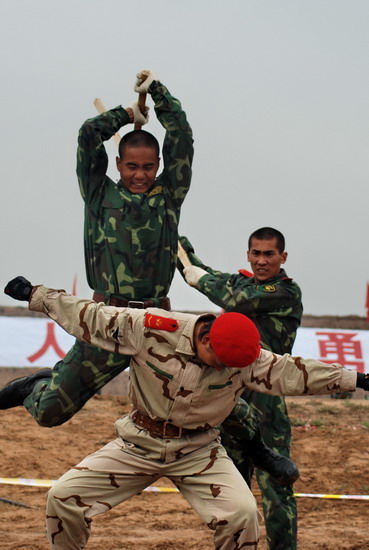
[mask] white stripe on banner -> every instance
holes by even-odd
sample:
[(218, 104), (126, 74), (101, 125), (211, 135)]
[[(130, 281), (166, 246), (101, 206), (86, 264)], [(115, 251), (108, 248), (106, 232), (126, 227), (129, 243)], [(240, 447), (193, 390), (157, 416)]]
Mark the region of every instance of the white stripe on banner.
[[(51, 367), (64, 356), (73, 344), (74, 338), (69, 335), (50, 319), (23, 317), (0, 317), (0, 367)], [(360, 372), (369, 372), (369, 331), (359, 330), (312, 328), (300, 328), (297, 333), (297, 337), (292, 354), (307, 358), (316, 358), (328, 363), (336, 362)]]

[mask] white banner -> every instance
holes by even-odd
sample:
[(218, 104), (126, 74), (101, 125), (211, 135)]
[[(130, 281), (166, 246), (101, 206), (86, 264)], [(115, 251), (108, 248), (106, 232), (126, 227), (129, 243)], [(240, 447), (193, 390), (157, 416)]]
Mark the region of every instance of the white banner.
[[(0, 367), (51, 367), (65, 355), (74, 343), (74, 338), (68, 334), (55, 323), (49, 319), (25, 317), (0, 317)], [(329, 363), (339, 363), (349, 368), (364, 372), (369, 372), (369, 331), (360, 330), (309, 328), (299, 328), (292, 355), (298, 355), (305, 358), (314, 358)]]
[(63, 358), (73, 344), (75, 339), (68, 334), (55, 323), (49, 319), (26, 317), (6, 317), (0, 316), (0, 367), (52, 367), (58, 361)]
[(333, 329), (315, 328), (299, 328), (293, 350), (293, 355), (297, 355), (305, 358), (311, 358), (318, 359), (327, 363), (338, 363), (348, 368), (356, 370), (359, 372), (369, 372), (369, 331), (363, 330)]

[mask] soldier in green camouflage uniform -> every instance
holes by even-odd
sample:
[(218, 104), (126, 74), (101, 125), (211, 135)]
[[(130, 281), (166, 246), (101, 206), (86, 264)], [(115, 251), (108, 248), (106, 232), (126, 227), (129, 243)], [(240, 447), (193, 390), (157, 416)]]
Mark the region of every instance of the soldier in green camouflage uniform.
[[(250, 235), (248, 257), (254, 273), (241, 270), (236, 274), (222, 273), (207, 266), (194, 254), (192, 246), (184, 236), (180, 240), (193, 266), (183, 271), (187, 282), (209, 298), (214, 303), (225, 310), (243, 313), (253, 320), (259, 330), (263, 348), (282, 355), (291, 351), (302, 315), (301, 291), (298, 285), (280, 267), (287, 257), (284, 247), (284, 238), (279, 232), (271, 228), (263, 228)], [(256, 470), (256, 475), (262, 494), (269, 550), (295, 550), (297, 542), (297, 508), (292, 486), (280, 486), (267, 473)], [(271, 396), (247, 390), (242, 396), (260, 416), (262, 437), (269, 446), (283, 455), (290, 456), (291, 428), (284, 397)], [(228, 425), (227, 432), (222, 431), (222, 443), (242, 474), (246, 477), (249, 471), (247, 456), (239, 439), (232, 437)], [(236, 425), (233, 434), (237, 435)]]
[[(154, 101), (156, 116), (166, 131), (162, 152), (163, 158), (163, 172), (155, 179), (159, 164), (159, 151), (156, 138), (141, 129), (130, 135), (131, 153), (148, 149), (149, 158), (144, 157), (142, 173), (132, 176), (132, 165), (123, 166), (123, 161), (127, 160), (127, 145), (122, 149), (122, 140), (117, 165), (119, 171), (124, 173), (125, 181), (114, 182), (107, 176), (108, 158), (104, 145), (121, 127), (136, 121), (136, 104), (126, 109), (118, 107), (85, 122), (79, 131), (77, 158), (77, 172), (80, 190), (85, 204), (85, 227), (84, 232), (85, 264), (89, 286), (95, 291), (94, 299), (113, 305), (168, 308), (167, 294), (176, 268), (180, 210), (190, 186), (193, 151), (192, 132), (180, 102), (172, 96), (166, 87), (156, 79), (156, 75), (150, 71), (145, 90), (136, 86), (136, 91), (148, 92)], [(104, 385), (129, 366), (130, 358), (100, 350), (85, 343), (77, 342), (62, 360), (51, 370), (40, 372), (39, 379), (30, 380), (31, 392), (23, 404), (41, 426), (52, 426), (62, 424), (70, 418)], [(151, 181), (146, 177), (148, 173), (154, 173)], [(22, 405), (22, 398), (18, 404), (13, 402), (10, 406)]]
[[(166, 307), (168, 303), (166, 296), (172, 280), (176, 264), (180, 208), (190, 186), (193, 151), (192, 133), (180, 104), (160, 82), (151, 77), (152, 82), (147, 90), (154, 100), (157, 117), (166, 130), (163, 152), (164, 172), (155, 180), (158, 167), (159, 147), (154, 137), (143, 130), (126, 134), (120, 143), (117, 167), (121, 175), (121, 181), (115, 184), (106, 174), (108, 163), (104, 142), (114, 135), (121, 127), (143, 116), (137, 112), (137, 105), (126, 109), (119, 107), (85, 122), (79, 133), (77, 160), (77, 171), (81, 193), (85, 203), (85, 258), (88, 283), (94, 291), (93, 299), (111, 305), (125, 307)], [(65, 358), (54, 367), (13, 382), (0, 391), (0, 410), (23, 404), (40, 425), (49, 427), (61, 424), (70, 418), (102, 387), (129, 365), (130, 358), (100, 350), (85, 343), (76, 342)], [(280, 483), (290, 482), (298, 477), (298, 471), (294, 463), (271, 451), (260, 438), (260, 432), (253, 410), (239, 402), (231, 419), (227, 420), (227, 428), (244, 442), (243, 446), (259, 468), (267, 470)], [(141, 172), (137, 175), (137, 165), (143, 164)]]

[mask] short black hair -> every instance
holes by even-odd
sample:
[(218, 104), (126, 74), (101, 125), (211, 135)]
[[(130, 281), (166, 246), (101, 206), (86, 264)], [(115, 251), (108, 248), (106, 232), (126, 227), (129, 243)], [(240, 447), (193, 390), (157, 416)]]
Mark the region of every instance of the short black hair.
[(134, 130), (124, 135), (120, 141), (119, 146), (119, 155), (121, 159), (123, 157), (125, 146), (138, 147), (148, 147), (154, 149), (158, 157), (160, 156), (160, 148), (158, 140), (150, 133), (144, 130)]
[(200, 341), (204, 338), (205, 335), (210, 333), (211, 328), (216, 318), (213, 314), (206, 314), (208, 315), (204, 315), (198, 320), (204, 323), (200, 328), (199, 332), (198, 337)]
[(248, 249), (251, 250), (251, 242), (253, 238), (260, 240), (268, 240), (276, 238), (277, 242), (277, 247), (280, 253), (283, 253), (285, 249), (285, 239), (283, 235), (280, 231), (270, 227), (262, 227), (251, 234), (248, 241)]

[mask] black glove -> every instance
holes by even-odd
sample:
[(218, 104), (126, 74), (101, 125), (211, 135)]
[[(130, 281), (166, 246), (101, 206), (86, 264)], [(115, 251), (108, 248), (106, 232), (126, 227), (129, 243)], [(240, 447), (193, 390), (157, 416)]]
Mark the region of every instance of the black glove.
[(357, 376), (356, 387), (363, 389), (366, 391), (369, 391), (369, 374), (359, 373), (358, 371)]
[(24, 301), (29, 301), (33, 286), (27, 279), (22, 276), (19, 276), (9, 281), (4, 290), (5, 294), (6, 294), (17, 300)]
[(194, 249), (187, 237), (183, 236), (182, 236), (178, 238), (185, 252), (190, 253), (194, 253)]

